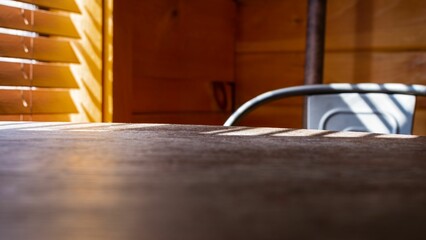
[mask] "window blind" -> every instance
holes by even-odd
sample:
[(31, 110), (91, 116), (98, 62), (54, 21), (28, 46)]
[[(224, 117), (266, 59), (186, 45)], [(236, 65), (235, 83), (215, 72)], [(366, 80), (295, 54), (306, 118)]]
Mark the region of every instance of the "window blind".
[(81, 121), (101, 121), (102, 87), (102, 15), (101, 6), (97, 5), (95, 0), (86, 1), (72, 0), (0, 0), (0, 120), (4, 120)]

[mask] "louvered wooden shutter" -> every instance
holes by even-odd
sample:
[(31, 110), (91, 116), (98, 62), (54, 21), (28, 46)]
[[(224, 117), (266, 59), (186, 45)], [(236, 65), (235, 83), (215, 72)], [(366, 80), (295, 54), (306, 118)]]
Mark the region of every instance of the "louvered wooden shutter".
[(97, 0), (22, 0), (18, 1), (0, 0), (0, 120), (87, 121), (102, 121), (102, 7)]

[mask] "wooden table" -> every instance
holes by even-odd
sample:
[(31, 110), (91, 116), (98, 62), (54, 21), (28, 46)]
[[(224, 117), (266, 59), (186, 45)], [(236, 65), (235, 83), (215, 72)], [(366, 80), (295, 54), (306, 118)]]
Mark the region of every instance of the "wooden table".
[(268, 128), (224, 127), (214, 126), (41, 123), (1, 122), (0, 127), (0, 239), (10, 240), (21, 239), (80, 239), (154, 239), (343, 239), (426, 239), (426, 137), (348, 133)]

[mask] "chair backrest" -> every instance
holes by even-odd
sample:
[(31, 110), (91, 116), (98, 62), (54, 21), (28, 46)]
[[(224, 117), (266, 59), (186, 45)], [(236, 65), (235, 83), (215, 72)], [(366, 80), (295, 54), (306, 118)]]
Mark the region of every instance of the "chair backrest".
[(370, 132), (390, 134), (412, 134), (413, 119), (416, 101), (415, 96), (398, 94), (372, 93), (343, 93), (341, 94), (311, 95), (307, 97), (306, 122), (308, 129), (314, 129), (340, 131), (347, 131)]
[(246, 102), (235, 111), (227, 120), (223, 126), (233, 126), (244, 116), (258, 107), (266, 103), (288, 97), (301, 96), (308, 96), (307, 110), (307, 128), (332, 130), (341, 131), (363, 131), (381, 133), (411, 134), (416, 96), (426, 96), (426, 85), (410, 85), (390, 83), (386, 84), (360, 83), (359, 84), (324, 84), (297, 86), (278, 89), (261, 94)]

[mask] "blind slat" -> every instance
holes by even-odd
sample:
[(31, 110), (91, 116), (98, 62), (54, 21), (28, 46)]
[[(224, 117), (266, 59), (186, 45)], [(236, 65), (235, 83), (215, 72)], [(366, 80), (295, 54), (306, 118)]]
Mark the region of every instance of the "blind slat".
[(33, 38), (6, 34), (0, 34), (0, 56), (5, 57), (19, 58), (28, 59), (33, 59), (42, 61), (55, 62), (79, 63), (77, 58), (71, 45), (71, 40), (64, 40), (52, 38), (38, 37)]
[(19, 8), (1, 5), (0, 6), (0, 27), (23, 30), (27, 31), (31, 31), (44, 34), (68, 37), (79, 38), (79, 34), (74, 25), (70, 16), (71, 15), (66, 14), (51, 12), (40, 10), (26, 10)]
[(34, 4), (43, 7), (72, 12), (79, 13), (81, 13), (79, 8), (75, 0), (15, 0), (21, 2)]
[(71, 96), (69, 90), (0, 90), (0, 114), (52, 114), (77, 113), (77, 109), (74, 104)]
[(0, 86), (31, 86), (40, 87), (63, 88), (78, 88), (78, 85), (71, 71), (70, 66), (65, 65), (51, 64), (45, 64), (41, 63), (29, 64), (9, 62), (0, 62)]

